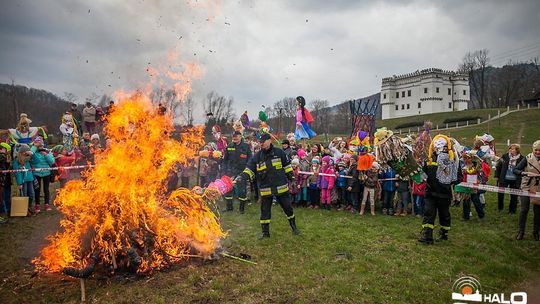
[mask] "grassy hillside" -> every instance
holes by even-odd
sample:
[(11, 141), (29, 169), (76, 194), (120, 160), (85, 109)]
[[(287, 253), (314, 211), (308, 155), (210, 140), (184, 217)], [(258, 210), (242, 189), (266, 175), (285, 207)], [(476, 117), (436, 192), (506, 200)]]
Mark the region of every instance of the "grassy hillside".
[[(384, 126), (388, 128), (393, 130), (397, 128), (401, 125), (407, 123), (411, 123), (415, 122), (422, 123), (425, 121), (429, 120), (433, 123), (434, 129), (437, 124), (441, 128), (445, 126), (444, 120), (450, 118), (477, 117), (479, 117), (483, 120), (488, 119), (489, 115), (493, 116), (497, 115), (499, 109), (501, 113), (507, 110), (505, 109), (490, 108), (492, 109), (477, 109), (461, 111), (418, 115), (406, 117), (382, 120), (379, 120), (376, 122), (377, 126)], [(415, 127), (410, 129), (416, 129)]]
[(533, 141), (540, 139), (540, 135), (538, 127), (540, 124), (540, 109), (531, 109), (512, 113), (498, 120), (476, 126), (467, 127), (463, 128), (446, 130), (434, 133), (443, 133), (449, 135), (455, 138), (464, 145), (472, 145), (473, 139), (475, 135), (480, 135), (486, 132), (491, 134), (495, 137), (497, 144), (497, 148), (503, 152), (506, 148), (507, 138), (512, 143), (521, 143), (524, 154), (530, 152)]

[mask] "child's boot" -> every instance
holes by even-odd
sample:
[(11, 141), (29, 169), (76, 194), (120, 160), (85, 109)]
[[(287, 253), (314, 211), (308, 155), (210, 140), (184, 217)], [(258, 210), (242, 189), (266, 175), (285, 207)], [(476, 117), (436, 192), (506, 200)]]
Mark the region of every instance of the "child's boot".
[(374, 215), (372, 216), (376, 215), (375, 210), (375, 204), (373, 203), (371, 203), (371, 215)]
[(365, 207), (366, 205), (367, 204), (363, 203), (361, 205), (360, 215), (364, 215), (365, 211)]

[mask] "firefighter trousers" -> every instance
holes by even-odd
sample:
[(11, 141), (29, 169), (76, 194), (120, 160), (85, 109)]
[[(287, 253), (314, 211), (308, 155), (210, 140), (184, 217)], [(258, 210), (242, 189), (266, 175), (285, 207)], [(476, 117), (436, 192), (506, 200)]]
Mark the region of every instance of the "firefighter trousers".
[(431, 196), (425, 196), (425, 207), (422, 225), (423, 228), (427, 228), (434, 229), (435, 225), (435, 220), (438, 214), (439, 218), (439, 222), (441, 229), (450, 230), (451, 224), (451, 216), (450, 211), (451, 197), (446, 198), (442, 198)]

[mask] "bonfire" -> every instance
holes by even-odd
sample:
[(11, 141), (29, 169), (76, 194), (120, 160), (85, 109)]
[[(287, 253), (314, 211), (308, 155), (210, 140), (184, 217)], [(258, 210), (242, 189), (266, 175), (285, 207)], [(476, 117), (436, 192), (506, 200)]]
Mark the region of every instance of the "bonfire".
[(224, 235), (218, 219), (203, 197), (185, 189), (178, 189), (167, 195), (166, 186), (167, 177), (177, 164), (189, 164), (204, 142), (203, 129), (195, 127), (182, 134), (180, 141), (172, 139), (173, 121), (171, 116), (161, 114), (144, 93), (139, 93), (120, 99), (118, 104), (108, 116), (105, 132), (111, 143), (104, 152), (96, 156), (95, 167), (83, 173), (83, 179), (70, 181), (58, 193), (54, 203), (64, 216), (60, 223), (62, 230), (49, 238), (50, 243), (41, 251), (40, 256), (33, 261), (39, 272), (62, 273), (75, 277), (82, 278), (90, 276), (98, 266), (109, 272), (121, 270), (144, 274), (165, 268), (194, 256), (205, 258), (214, 255), (220, 246), (220, 240)]

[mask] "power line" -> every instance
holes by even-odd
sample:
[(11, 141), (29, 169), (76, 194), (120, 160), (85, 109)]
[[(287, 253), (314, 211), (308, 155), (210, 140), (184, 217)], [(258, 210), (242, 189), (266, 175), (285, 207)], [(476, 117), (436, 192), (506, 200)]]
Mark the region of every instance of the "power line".
[(540, 46), (540, 42), (538, 42), (536, 43), (515, 49), (506, 51), (495, 55), (492, 58), (504, 57), (511, 53), (518, 52), (525, 49), (533, 48), (538, 47)]

